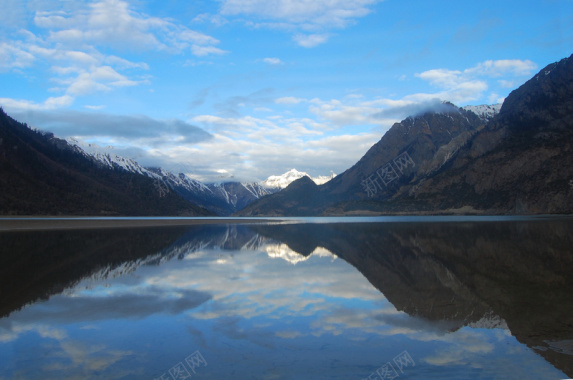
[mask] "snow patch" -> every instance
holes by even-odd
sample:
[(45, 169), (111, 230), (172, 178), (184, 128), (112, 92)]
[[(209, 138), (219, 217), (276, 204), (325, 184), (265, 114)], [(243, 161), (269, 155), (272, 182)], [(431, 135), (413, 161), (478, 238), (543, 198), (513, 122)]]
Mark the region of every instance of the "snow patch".
[(487, 122), (494, 118), (499, 113), (503, 103), (492, 105), (476, 105), (478, 106), (470, 105), (461, 108), (467, 111), (470, 111), (477, 115), (482, 121)]

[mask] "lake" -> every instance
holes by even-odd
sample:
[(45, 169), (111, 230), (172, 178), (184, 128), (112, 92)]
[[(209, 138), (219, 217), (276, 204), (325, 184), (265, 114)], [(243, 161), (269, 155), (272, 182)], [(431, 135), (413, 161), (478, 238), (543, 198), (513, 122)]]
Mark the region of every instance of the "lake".
[(382, 218), (293, 218), (249, 224), (223, 224), (57, 230), (0, 231), (0, 379), (465, 379), (565, 379), (573, 376), (573, 219), (564, 217), (386, 217)]

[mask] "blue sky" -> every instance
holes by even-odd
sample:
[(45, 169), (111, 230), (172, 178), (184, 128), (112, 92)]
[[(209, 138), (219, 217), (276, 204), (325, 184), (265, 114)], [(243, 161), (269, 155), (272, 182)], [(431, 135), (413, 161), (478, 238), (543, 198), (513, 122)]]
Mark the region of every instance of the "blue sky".
[(459, 1), (395, 0), (246, 0), (190, 1), (97, 0), (93, 1), (37, 0), (3, 0), (0, 22), (0, 105), (12, 116), (35, 127), (49, 130), (59, 135), (116, 147), (118, 153), (135, 159), (146, 165), (159, 165), (209, 181), (232, 177), (243, 180), (262, 179), (295, 167), (314, 176), (340, 173), (354, 164), (396, 122), (439, 98), (460, 105), (497, 103), (544, 66), (572, 54), (573, 33), (573, 0), (463, 2)]

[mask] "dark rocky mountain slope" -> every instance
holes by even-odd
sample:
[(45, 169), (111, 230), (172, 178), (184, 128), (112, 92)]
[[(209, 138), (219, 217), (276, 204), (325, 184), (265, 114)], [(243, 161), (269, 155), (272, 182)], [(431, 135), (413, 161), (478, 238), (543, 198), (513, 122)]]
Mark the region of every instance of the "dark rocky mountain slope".
[(112, 169), (88, 157), (64, 141), (56, 138), (50, 133), (35, 131), (16, 121), (0, 110), (0, 215), (210, 215), (208, 211), (184, 200), (163, 184), (143, 175), (119, 169)]
[(410, 117), (395, 125), (352, 167), (326, 184), (315, 188), (288, 187), (280, 195), (271, 195), (254, 202), (237, 214), (246, 216), (265, 215), (329, 215), (427, 213), (463, 213), (514, 214), (573, 213), (573, 56), (546, 67), (530, 80), (507, 97), (499, 113), (489, 120), (448, 103), (443, 103), (436, 109)]
[(484, 123), (475, 113), (461, 109), (449, 103), (437, 104), (438, 111), (427, 112), (406, 119), (400, 123), (396, 123), (353, 167), (321, 186), (301, 186), (300, 182), (308, 183), (309, 179), (305, 176), (277, 194), (263, 198), (251, 204), (238, 214), (242, 215), (314, 215), (328, 212), (333, 214), (332, 207), (350, 201), (366, 201), (366, 209), (382, 201), (391, 199), (402, 187), (434, 173), (481, 128)]
[(504, 103), (499, 114), (457, 154), (446, 170), (411, 189), (409, 196), (402, 198), (421, 208), (420, 202), (428, 204), (428, 209), (442, 209), (468, 207), (478, 210), (506, 213), (573, 213), (573, 56), (546, 67), (524, 85), (510, 94)]

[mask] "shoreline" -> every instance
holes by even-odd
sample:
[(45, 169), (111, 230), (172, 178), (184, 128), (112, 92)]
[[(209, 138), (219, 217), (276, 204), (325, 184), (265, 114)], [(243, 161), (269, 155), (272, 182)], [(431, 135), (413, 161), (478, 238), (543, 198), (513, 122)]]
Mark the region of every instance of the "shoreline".
[[(287, 223), (306, 218), (311, 220), (322, 219), (319, 223), (338, 223), (377, 222), (394, 222), (398, 223), (405, 222), (476, 222), (497, 221), (542, 221), (548, 219), (559, 219), (573, 221), (573, 215), (550, 214), (534, 215), (426, 215), (422, 214), (412, 215), (376, 215), (360, 216), (356, 215), (309, 217), (279, 217), (275, 216), (259, 217), (127, 217), (99, 217), (77, 216), (0, 216), (0, 232), (59, 230), (101, 229), (118, 228), (161, 227), (178, 227), (205, 225), (246, 224), (278, 224)], [(420, 220), (411, 220), (416, 217)]]
[(225, 217), (217, 218), (208, 218), (152, 217), (148, 218), (128, 217), (52, 217), (48, 216), (40, 217), (0, 217), (0, 232), (47, 230), (101, 229), (110, 228), (164, 227), (177, 226), (186, 226), (220, 224), (251, 224), (275, 222), (280, 222), (280, 219), (270, 218), (229, 218)]

